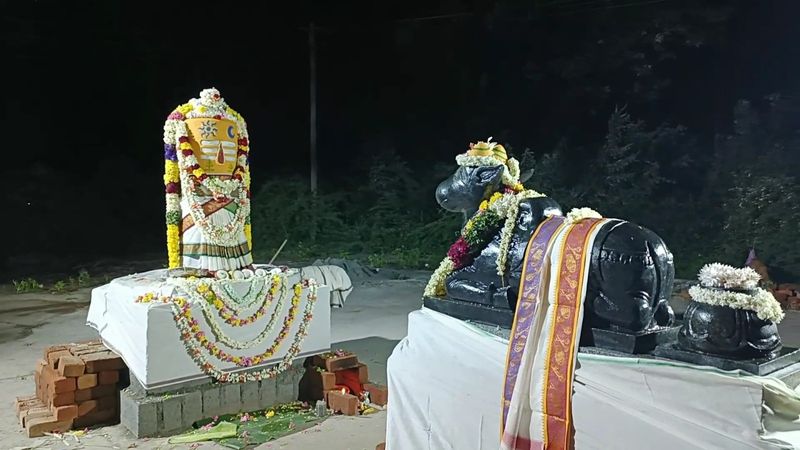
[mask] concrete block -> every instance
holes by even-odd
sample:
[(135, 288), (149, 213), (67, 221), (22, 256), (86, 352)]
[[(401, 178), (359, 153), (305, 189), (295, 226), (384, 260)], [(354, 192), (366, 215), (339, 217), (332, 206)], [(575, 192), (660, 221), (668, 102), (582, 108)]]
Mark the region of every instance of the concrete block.
[(138, 438), (155, 436), (158, 432), (158, 420), (157, 407), (156, 403), (146, 401), (144, 398), (136, 396), (133, 391), (126, 389), (120, 392), (120, 423)]
[(202, 405), (203, 401), (202, 391), (198, 390), (194, 390), (183, 395), (182, 415), (183, 425), (183, 429), (190, 429), (193, 423), (204, 418)]
[(212, 418), (221, 414), (222, 414), (220, 385), (214, 384), (209, 384), (202, 389), (202, 415), (206, 418)]
[(276, 378), (266, 379), (259, 382), (259, 409), (269, 409), (277, 404), (277, 389)]
[(295, 380), (294, 371), (290, 369), (281, 373), (277, 377), (277, 390), (276, 399), (279, 404), (291, 402), (296, 400), (295, 392), (297, 388), (296, 385), (299, 384), (299, 379)]
[(223, 414), (234, 414), (242, 411), (241, 390), (239, 384), (222, 384), (220, 387), (220, 397), (221, 409)]
[(163, 396), (159, 404), (159, 435), (169, 435), (178, 433), (183, 431), (182, 409), (183, 399), (183, 395)]
[(256, 381), (250, 381), (240, 385), (241, 395), (241, 407), (243, 411), (250, 412), (260, 410), (260, 404), (259, 383)]

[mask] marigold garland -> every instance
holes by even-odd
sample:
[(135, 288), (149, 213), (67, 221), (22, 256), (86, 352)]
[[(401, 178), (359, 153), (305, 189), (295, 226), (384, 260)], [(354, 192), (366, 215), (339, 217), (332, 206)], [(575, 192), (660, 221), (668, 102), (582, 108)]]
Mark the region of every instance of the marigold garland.
[[(165, 296), (158, 298), (151, 292), (137, 298), (137, 302), (145, 303), (158, 300), (171, 306), (173, 317), (180, 332), (180, 336), (189, 354), (195, 362), (206, 374), (223, 383), (232, 382), (237, 383), (262, 380), (272, 378), (291, 367), (293, 359), (299, 354), (303, 340), (308, 334), (307, 328), (313, 317), (312, 311), (317, 299), (317, 283), (313, 280), (309, 279), (295, 285), (293, 288), (292, 309), (284, 320), (284, 325), (273, 345), (261, 354), (249, 357), (234, 356), (222, 350), (214, 343), (210, 341), (199, 327), (197, 320), (192, 317), (190, 302), (182, 297), (173, 297)], [(301, 322), (287, 353), (277, 365), (256, 371), (240, 373), (227, 373), (216, 367), (206, 357), (204, 351), (221, 360), (243, 367), (249, 367), (260, 364), (271, 357), (288, 334), (299, 307), (301, 293), (305, 286), (309, 291)]]

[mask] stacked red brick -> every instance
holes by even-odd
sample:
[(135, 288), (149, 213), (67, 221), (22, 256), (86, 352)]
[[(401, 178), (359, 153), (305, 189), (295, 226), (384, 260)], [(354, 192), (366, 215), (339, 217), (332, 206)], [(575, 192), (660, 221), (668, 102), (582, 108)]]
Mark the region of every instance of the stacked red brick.
[(774, 296), (781, 304), (784, 309), (796, 310), (800, 309), (800, 285), (796, 284), (780, 284), (773, 292)]
[(343, 386), (345, 383), (345, 372), (357, 373), (359, 388), (369, 393), (371, 403), (381, 406), (386, 406), (388, 398), (388, 392), (386, 387), (369, 382), (368, 367), (364, 364), (359, 362), (357, 356), (353, 354), (339, 355), (326, 354), (321, 356), (314, 357), (312, 369), (319, 373), (322, 396), (327, 403), (329, 408), (336, 413), (341, 413), (347, 415), (355, 415), (359, 413), (360, 398), (353, 394), (351, 390)]
[(98, 424), (113, 423), (119, 420), (119, 395), (117, 385), (120, 379), (120, 371), (126, 368), (120, 357), (109, 351), (100, 341), (49, 347), (45, 350), (44, 358), (37, 363), (35, 372), (36, 396), (16, 398), (16, 410), (21, 424), (26, 430), (29, 437), (41, 436), (47, 432), (64, 432), (71, 429), (79, 429)]

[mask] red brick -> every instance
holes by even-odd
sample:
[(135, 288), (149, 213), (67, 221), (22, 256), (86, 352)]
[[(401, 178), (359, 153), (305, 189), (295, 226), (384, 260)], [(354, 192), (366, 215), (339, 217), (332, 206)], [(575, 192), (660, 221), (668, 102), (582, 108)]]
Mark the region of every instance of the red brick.
[(49, 359), (49, 355), (52, 353), (62, 351), (69, 351), (69, 347), (70, 346), (61, 344), (59, 345), (50, 346), (44, 349), (43, 355), (43, 359), (46, 361), (50, 360)]
[(788, 308), (793, 310), (800, 309), (800, 297), (789, 297), (787, 300), (788, 304)]
[(346, 356), (334, 357), (325, 359), (325, 367), (328, 371), (333, 372), (338, 370), (354, 368), (358, 367), (359, 362), (356, 355), (348, 355)]
[(94, 342), (92, 343), (85, 343), (73, 345), (70, 349), (71, 353), (76, 356), (81, 356), (94, 353), (103, 352), (109, 350), (100, 342)]
[(120, 357), (109, 351), (102, 352), (94, 353), (80, 356), (86, 365), (86, 373), (97, 373), (102, 371), (119, 370), (124, 369), (125, 367), (124, 363)]
[(50, 368), (56, 369), (57, 363), (61, 357), (70, 357), (73, 355), (67, 350), (61, 350), (52, 352), (47, 355), (47, 361)]
[(376, 446), (376, 450), (385, 450), (386, 446), (385, 442), (383, 443), (381, 443)]
[(44, 404), (37, 396), (33, 395), (34, 396), (18, 397), (15, 400), (15, 411), (18, 415), (22, 410), (27, 410), (36, 407), (44, 407)]
[(89, 389), (94, 387), (98, 385), (98, 375), (95, 373), (89, 373), (81, 376), (77, 378), (77, 389), (83, 390), (84, 389)]
[(48, 383), (48, 392), (50, 395), (54, 394), (58, 394), (62, 393), (75, 391), (77, 387), (76, 382), (76, 378), (57, 376), (51, 380), (53, 382)]
[(56, 394), (51, 397), (47, 403), (54, 407), (58, 407), (76, 403), (76, 391), (66, 392), (67, 393)]
[(791, 295), (791, 291), (788, 291), (778, 290), (773, 292), (774, 297), (781, 303), (786, 302)]
[(74, 404), (71, 405), (63, 406), (53, 408), (52, 412), (57, 421), (73, 420), (78, 417), (78, 406)]
[(70, 430), (73, 422), (71, 420), (65, 421), (57, 421), (53, 416), (33, 418), (26, 424), (26, 429), (28, 437), (41, 437), (47, 432), (52, 432), (63, 433)]
[(335, 413), (340, 412), (345, 415), (350, 416), (355, 416), (358, 412), (360, 402), (356, 396), (349, 394), (343, 394), (339, 391), (331, 391), (328, 395), (328, 401), (330, 409)]
[(362, 385), (368, 383), (369, 383), (369, 377), (368, 366), (360, 362), (358, 367), (359, 373), (359, 381)]
[(119, 371), (115, 370), (109, 371), (103, 371), (98, 374), (98, 384), (102, 385), (116, 384), (119, 380)]
[(364, 388), (370, 395), (370, 402), (380, 406), (385, 406), (388, 402), (388, 389), (384, 386), (373, 384), (364, 384)]
[(336, 377), (335, 373), (324, 371), (326, 372), (321, 372), (322, 386), (323, 391), (333, 390), (336, 385)]
[(61, 356), (56, 363), (55, 369), (59, 375), (69, 377), (78, 377), (83, 375), (85, 371), (85, 365), (81, 359), (70, 354), (69, 356)]
[(78, 405), (78, 416), (83, 416), (97, 410), (98, 404), (97, 400), (91, 399), (93, 400), (88, 400), (83, 402)]
[(41, 406), (21, 411), (18, 417), (21, 426), (25, 428), (31, 419), (42, 417), (50, 417), (52, 414), (49, 408), (45, 406)]
[(108, 396), (116, 395), (117, 392), (116, 385), (100, 385), (93, 388), (88, 389), (84, 389), (75, 391), (75, 402), (80, 403), (90, 399), (95, 399)]
[(76, 428), (86, 428), (94, 425), (115, 423), (119, 421), (119, 414), (116, 410), (110, 409), (105, 410), (97, 410), (74, 420), (73, 425)]

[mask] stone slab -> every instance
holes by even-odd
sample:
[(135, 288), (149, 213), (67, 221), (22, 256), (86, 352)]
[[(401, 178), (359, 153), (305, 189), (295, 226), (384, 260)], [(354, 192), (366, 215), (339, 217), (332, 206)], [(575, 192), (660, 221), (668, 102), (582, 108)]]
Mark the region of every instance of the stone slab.
[(652, 352), (659, 345), (674, 342), (680, 327), (676, 326), (670, 327), (661, 327), (651, 331), (636, 333), (630, 333), (619, 331), (593, 328), (590, 330), (593, 346), (616, 351), (628, 354), (643, 354)]
[(654, 353), (657, 357), (691, 363), (699, 365), (716, 367), (723, 370), (741, 370), (756, 375), (763, 376), (771, 374), (779, 370), (800, 362), (800, 349), (787, 347), (782, 348), (778, 356), (773, 359), (765, 358), (759, 359), (736, 360), (717, 356), (683, 350), (675, 344), (667, 344), (658, 346)]
[(436, 297), (438, 298), (424, 297), (423, 302), (424, 306), (429, 309), (463, 320), (486, 323), (499, 326), (505, 328), (510, 328), (513, 324), (514, 312), (507, 308), (498, 308), (486, 305), (475, 303), (456, 300), (445, 297)]

